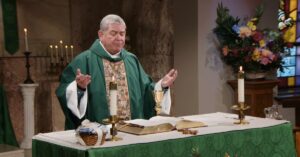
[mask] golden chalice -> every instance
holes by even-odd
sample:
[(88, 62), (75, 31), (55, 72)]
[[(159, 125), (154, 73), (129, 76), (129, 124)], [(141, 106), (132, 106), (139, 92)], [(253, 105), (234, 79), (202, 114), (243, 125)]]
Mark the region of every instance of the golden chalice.
[(110, 129), (111, 138), (107, 140), (110, 141), (119, 141), (123, 139), (119, 137), (117, 137), (117, 131), (118, 133), (117, 126), (116, 126), (120, 120), (118, 116), (116, 115), (111, 115), (108, 119), (104, 119), (103, 122), (103, 123), (107, 125), (110, 124), (113, 126)]
[(156, 103), (155, 110), (156, 110), (156, 114), (159, 115), (161, 112), (161, 108), (162, 110), (161, 104), (163, 97), (164, 92), (161, 90), (154, 90), (153, 95), (154, 95), (154, 99)]

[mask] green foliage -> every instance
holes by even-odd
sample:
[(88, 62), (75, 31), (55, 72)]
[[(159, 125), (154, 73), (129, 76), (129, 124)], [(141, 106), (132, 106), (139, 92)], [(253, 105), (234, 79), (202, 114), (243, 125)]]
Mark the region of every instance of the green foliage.
[(216, 21), (217, 27), (213, 29), (213, 31), (217, 36), (220, 41), (220, 42), (230, 44), (230, 42), (226, 42), (230, 40), (232, 41), (236, 40), (236, 38), (237, 34), (232, 30), (232, 26), (239, 23), (240, 19), (238, 17), (234, 18), (233, 17), (229, 15), (229, 9), (225, 7), (224, 8), (222, 3), (220, 3), (219, 5), (218, 3), (217, 13), (217, 17)]

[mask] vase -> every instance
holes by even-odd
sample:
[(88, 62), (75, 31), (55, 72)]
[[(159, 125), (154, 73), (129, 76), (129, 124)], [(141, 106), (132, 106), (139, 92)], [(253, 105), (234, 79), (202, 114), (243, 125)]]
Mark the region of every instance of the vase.
[(268, 80), (277, 80), (278, 79), (277, 74), (278, 69), (273, 69), (269, 71), (268, 70), (266, 77), (264, 77)]
[(267, 72), (245, 72), (245, 78), (248, 80), (252, 80), (265, 79), (265, 78), (267, 74)]

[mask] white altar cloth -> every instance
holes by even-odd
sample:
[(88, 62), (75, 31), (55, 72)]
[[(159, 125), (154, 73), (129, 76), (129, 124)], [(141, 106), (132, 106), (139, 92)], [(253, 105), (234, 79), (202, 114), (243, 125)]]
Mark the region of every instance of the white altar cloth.
[[(118, 136), (124, 139), (120, 141), (109, 142), (111, 141), (106, 141), (103, 145), (97, 146), (83, 146), (78, 143), (75, 134), (75, 130), (69, 130), (65, 131), (46, 133), (41, 133), (33, 137), (33, 139), (44, 141), (51, 143), (81, 150), (85, 150), (91, 148), (110, 147), (133, 144), (146, 143), (166, 140), (173, 139), (189, 137), (195, 135), (189, 135), (183, 134), (175, 130), (170, 132), (159, 133), (155, 134), (143, 135), (138, 136), (121, 132), (118, 132)], [(217, 113), (202, 114), (200, 115), (183, 116), (182, 118), (189, 120), (200, 121), (206, 124), (207, 127), (194, 128), (193, 130), (198, 130), (198, 134), (195, 136), (217, 133), (232, 131), (251, 129), (257, 128), (261, 128), (273, 126), (285, 123), (290, 123), (285, 120), (278, 120), (248, 116), (246, 116), (246, 120), (251, 123), (247, 125), (236, 125), (232, 123), (237, 121), (237, 115), (233, 114), (217, 112)], [(111, 136), (109, 135), (107, 138)]]

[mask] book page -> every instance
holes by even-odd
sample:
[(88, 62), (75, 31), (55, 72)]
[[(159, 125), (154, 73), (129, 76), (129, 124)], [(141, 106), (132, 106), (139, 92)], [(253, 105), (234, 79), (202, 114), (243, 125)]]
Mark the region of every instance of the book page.
[(142, 126), (148, 127), (149, 126), (156, 126), (161, 124), (165, 124), (168, 123), (174, 126), (175, 126), (177, 122), (181, 120), (180, 118), (170, 117), (158, 116), (156, 116), (149, 119), (150, 120), (141, 119), (137, 119), (126, 121), (124, 122), (137, 125)]
[(158, 122), (154, 122), (144, 119), (133, 119), (135, 120), (124, 121), (127, 123), (136, 125), (141, 126), (147, 127), (150, 126), (155, 126), (163, 123)]
[(165, 123), (169, 123), (173, 125), (174, 127), (178, 121), (182, 120), (183, 119), (174, 117), (160, 116), (155, 116), (151, 118), (150, 117), (149, 121), (158, 122), (162, 123), (161, 124)]

